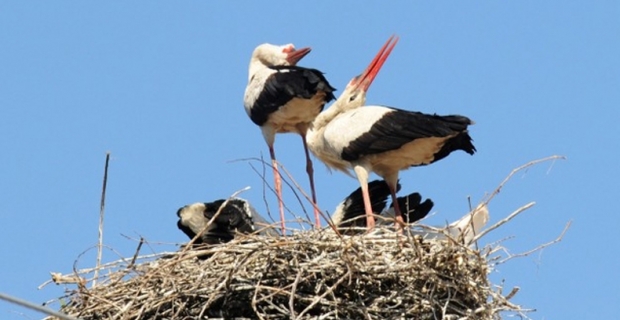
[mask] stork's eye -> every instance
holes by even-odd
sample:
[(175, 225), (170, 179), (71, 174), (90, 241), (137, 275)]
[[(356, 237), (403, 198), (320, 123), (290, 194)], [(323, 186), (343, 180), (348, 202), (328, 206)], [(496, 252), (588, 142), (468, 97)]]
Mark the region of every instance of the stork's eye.
[(350, 102), (354, 101), (357, 97), (357, 94), (352, 95), (349, 99), (349, 103)]

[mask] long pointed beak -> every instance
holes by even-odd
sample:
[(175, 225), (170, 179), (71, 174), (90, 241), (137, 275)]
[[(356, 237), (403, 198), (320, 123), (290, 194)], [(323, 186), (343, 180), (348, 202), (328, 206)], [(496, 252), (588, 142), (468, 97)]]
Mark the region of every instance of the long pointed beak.
[(361, 89), (362, 91), (366, 92), (374, 80), (383, 65), (391, 53), (393, 49), (399, 40), (399, 36), (392, 35), (383, 46), (375, 57), (364, 71), (358, 78), (357, 89)]
[(289, 64), (293, 66), (295, 65), (304, 57), (309, 53), (310, 53), (311, 49), (310, 47), (305, 47), (289, 52), (286, 59), (289, 63)]

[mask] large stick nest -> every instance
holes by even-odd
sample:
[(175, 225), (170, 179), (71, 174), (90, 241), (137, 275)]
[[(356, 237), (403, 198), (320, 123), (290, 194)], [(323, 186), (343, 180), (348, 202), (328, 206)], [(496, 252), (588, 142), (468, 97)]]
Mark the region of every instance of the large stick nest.
[[(569, 222), (558, 238), (524, 253), (512, 254), (497, 241), (478, 250), (476, 242), (489, 232), (503, 225), (535, 203), (529, 203), (478, 234), (462, 230), (455, 240), (453, 232), (419, 224), (401, 234), (381, 227), (371, 234), (340, 236), (330, 230), (301, 231), (291, 236), (240, 235), (231, 242), (198, 250), (188, 246), (177, 252), (139, 256), (142, 240), (134, 256), (88, 269), (76, 270), (69, 275), (52, 274), (52, 282), (78, 285), (61, 299), (63, 319), (164, 319), (168, 320), (225, 318), (248, 319), (499, 319), (508, 312), (525, 318), (528, 311), (508, 301), (518, 292), (516, 287), (505, 295), (501, 284), (491, 284), (487, 276), (496, 266), (513, 258), (524, 256), (560, 241), (569, 226)], [(540, 162), (563, 158), (558, 155), (531, 162), (513, 170), (494, 192), (483, 201), (485, 207), (515, 173)]]
[[(340, 237), (330, 231), (309, 231), (286, 237), (269, 237), (250, 235), (219, 246), (197, 251), (185, 250), (137, 264), (127, 261), (125, 266), (114, 266), (97, 286), (87, 290), (83, 284), (69, 296), (70, 302), (62, 307), (61, 312), (83, 319), (197, 319), (220, 318), (301, 319), (456, 319), (463, 318), (498, 319), (500, 312), (517, 308), (494, 290), (488, 280), (489, 266), (488, 255), (463, 245), (452, 239), (423, 239), (420, 235), (400, 234), (384, 229), (368, 235)], [(209, 259), (197, 259), (209, 254)]]

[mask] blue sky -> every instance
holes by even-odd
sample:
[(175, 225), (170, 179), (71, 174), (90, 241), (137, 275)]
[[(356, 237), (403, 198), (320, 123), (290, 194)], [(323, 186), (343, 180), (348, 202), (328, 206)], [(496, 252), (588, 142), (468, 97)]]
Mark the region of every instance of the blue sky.
[[(313, 47), (313, 51), (299, 64), (323, 70), (333, 86), (342, 90), (351, 77), (361, 72), (387, 38), (395, 32), (401, 39), (368, 93), (368, 102), (431, 113), (466, 115), (477, 122), (470, 130), (478, 151), (473, 157), (459, 152), (431, 166), (401, 172), (403, 192), (418, 191), (435, 201), (434, 216), (426, 221), (436, 225), (455, 220), (468, 210), (467, 196), (477, 203), (514, 168), (531, 160), (555, 154), (567, 156), (567, 160), (537, 166), (515, 176), (489, 206), (493, 223), (532, 200), (538, 204), (508, 224), (490, 234), (482, 243), (513, 236), (503, 244), (513, 252), (525, 251), (556, 237), (570, 219), (574, 223), (562, 242), (534, 255), (509, 262), (490, 276), (496, 281), (506, 278), (506, 286), (522, 287), (513, 302), (539, 310), (530, 316), (535, 319), (613, 318), (617, 314), (619, 278), (618, 233), (609, 228), (620, 224), (615, 200), (619, 193), (618, 145), (620, 110), (620, 4), (614, 1), (390, 2), (363, 3), (351, 1), (315, 3), (274, 1), (252, 2), (119, 2), (107, 3), (81, 2), (7, 1), (0, 3), (0, 200), (0, 291), (38, 303), (60, 296), (64, 288), (52, 285), (36, 290), (49, 276), (49, 271), (69, 273), (78, 255), (96, 244), (100, 194), (105, 152), (112, 152), (108, 185), (104, 242), (123, 256), (132, 255), (138, 243), (123, 236), (144, 237), (153, 244), (144, 252), (175, 249), (158, 243), (179, 243), (187, 240), (176, 228), (176, 210), (184, 204), (223, 198), (244, 187), (253, 187), (241, 195), (265, 213), (261, 179), (246, 162), (230, 161), (269, 155), (259, 129), (247, 118), (242, 103), (250, 54), (256, 45), (266, 42)], [(358, 185), (356, 180), (336, 172), (332, 174), (316, 159), (315, 164), (319, 204), (331, 212), (338, 202)], [(298, 135), (279, 135), (276, 140), (277, 156), (302, 186), (307, 187), (302, 148)], [(0, 301), (0, 319), (40, 318), (40, 315)], [(95, 254), (92, 249), (78, 261), (78, 267), (93, 267)], [(283, 194), (293, 211), (301, 212), (290, 189)], [(116, 260), (116, 252), (105, 251), (104, 261)], [(271, 210), (276, 209), (275, 195), (266, 195)]]

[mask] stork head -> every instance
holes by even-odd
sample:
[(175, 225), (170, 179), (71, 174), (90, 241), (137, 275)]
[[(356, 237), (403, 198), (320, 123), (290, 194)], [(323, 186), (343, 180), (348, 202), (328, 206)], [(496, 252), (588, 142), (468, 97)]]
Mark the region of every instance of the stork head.
[(250, 63), (250, 77), (259, 67), (284, 66), (294, 66), (312, 50), (308, 47), (297, 49), (296, 50), (293, 44), (277, 45), (267, 43), (257, 46), (253, 52)]
[(190, 239), (194, 238), (197, 234), (205, 228), (208, 222), (204, 215), (206, 208), (206, 203), (195, 203), (193, 204), (187, 205), (181, 208), (177, 211), (177, 215), (179, 218), (177, 225), (179, 229), (185, 233)]
[(363, 106), (366, 101), (366, 92), (374, 80), (384, 63), (386, 61), (399, 39), (397, 36), (391, 36), (371, 62), (365, 70), (359, 75), (353, 78), (348, 84), (336, 102), (343, 109), (352, 109)]
[[(248, 234), (254, 232), (254, 227), (252, 218), (255, 211), (247, 201), (239, 198), (229, 199), (225, 207), (221, 208), (226, 201), (222, 199), (207, 203), (196, 203), (184, 206), (177, 211), (177, 215), (179, 219), (177, 226), (182, 231), (191, 239), (204, 230), (200, 238), (198, 238), (193, 244), (213, 244), (224, 243), (232, 240), (237, 232)], [(212, 224), (207, 227), (210, 220), (213, 220)], [(222, 211), (217, 216), (218, 211)]]

